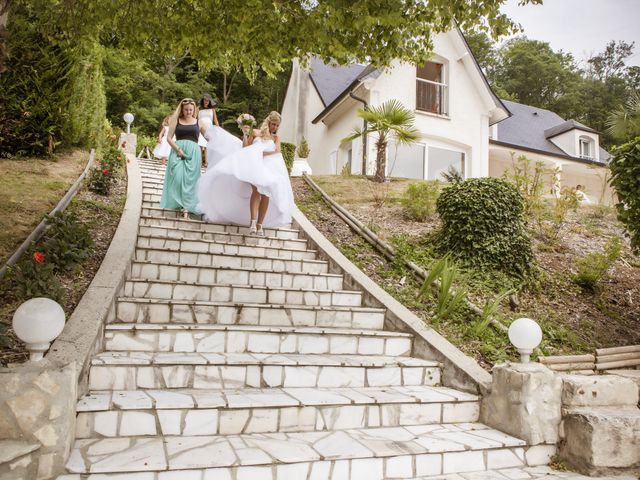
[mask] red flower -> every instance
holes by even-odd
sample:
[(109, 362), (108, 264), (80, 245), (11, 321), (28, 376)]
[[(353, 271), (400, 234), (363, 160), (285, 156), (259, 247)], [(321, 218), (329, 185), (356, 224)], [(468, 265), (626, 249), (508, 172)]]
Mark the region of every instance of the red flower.
[(105, 168), (105, 170), (104, 168), (102, 172), (104, 175), (108, 175), (109, 174), (109, 170)]
[(123, 150), (126, 146), (127, 142), (125, 141), (123, 141), (122, 145), (121, 143), (121, 148), (123, 148)]
[(43, 253), (39, 252), (34, 252), (33, 257), (34, 261), (39, 264), (40, 264), (44, 263), (45, 259), (45, 255)]

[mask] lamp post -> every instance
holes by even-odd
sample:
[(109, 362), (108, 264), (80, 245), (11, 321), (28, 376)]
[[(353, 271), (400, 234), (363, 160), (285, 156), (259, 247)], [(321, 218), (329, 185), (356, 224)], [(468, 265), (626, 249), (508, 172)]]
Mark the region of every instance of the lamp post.
[(28, 300), (20, 305), (14, 314), (12, 323), (14, 331), (21, 340), (26, 343), (26, 346), (30, 353), (30, 361), (35, 362), (43, 359), (44, 353), (49, 349), (50, 343), (58, 337), (64, 328), (65, 322), (65, 313), (61, 306), (56, 302), (48, 298), (40, 297)]
[(539, 345), (542, 339), (542, 331), (539, 325), (534, 320), (527, 318), (519, 318), (510, 325), (508, 332), (509, 339), (516, 348), (520, 354), (520, 363), (529, 363), (531, 354), (535, 348)]
[(125, 113), (123, 116), (123, 120), (126, 122), (127, 126), (127, 134), (131, 133), (130, 132), (130, 126), (132, 122), (133, 124), (134, 119), (134, 115), (130, 113)]

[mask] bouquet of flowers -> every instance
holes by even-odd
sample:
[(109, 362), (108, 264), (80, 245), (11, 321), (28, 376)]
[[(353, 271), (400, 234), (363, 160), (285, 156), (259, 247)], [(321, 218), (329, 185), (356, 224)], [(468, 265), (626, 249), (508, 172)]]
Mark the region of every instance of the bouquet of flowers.
[(256, 121), (254, 117), (247, 113), (245, 113), (240, 115), (237, 119), (237, 123), (240, 129), (244, 131), (247, 127), (252, 128), (256, 125)]

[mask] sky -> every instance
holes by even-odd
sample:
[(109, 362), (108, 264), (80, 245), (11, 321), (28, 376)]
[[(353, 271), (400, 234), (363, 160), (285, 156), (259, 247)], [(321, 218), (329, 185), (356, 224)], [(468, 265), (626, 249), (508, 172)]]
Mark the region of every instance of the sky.
[(640, 65), (640, 0), (544, 0), (543, 5), (532, 5), (518, 6), (518, 0), (507, 0), (501, 11), (524, 28), (524, 33), (528, 38), (549, 42), (553, 49), (572, 53), (577, 61), (582, 63), (593, 54), (601, 52), (610, 40), (623, 40), (636, 43), (633, 56), (626, 61), (628, 65)]

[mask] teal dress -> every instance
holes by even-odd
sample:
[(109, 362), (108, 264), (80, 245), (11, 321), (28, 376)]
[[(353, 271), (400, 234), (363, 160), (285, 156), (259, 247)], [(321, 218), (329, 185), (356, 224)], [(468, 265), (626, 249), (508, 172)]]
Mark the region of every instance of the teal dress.
[(175, 130), (176, 142), (185, 155), (184, 159), (178, 156), (175, 150), (171, 150), (166, 169), (162, 195), (160, 202), (160, 207), (170, 209), (183, 209), (193, 213), (198, 213), (197, 208), (196, 186), (201, 173), (201, 152), (198, 144), (199, 128), (197, 123), (193, 125), (185, 125), (178, 122)]

